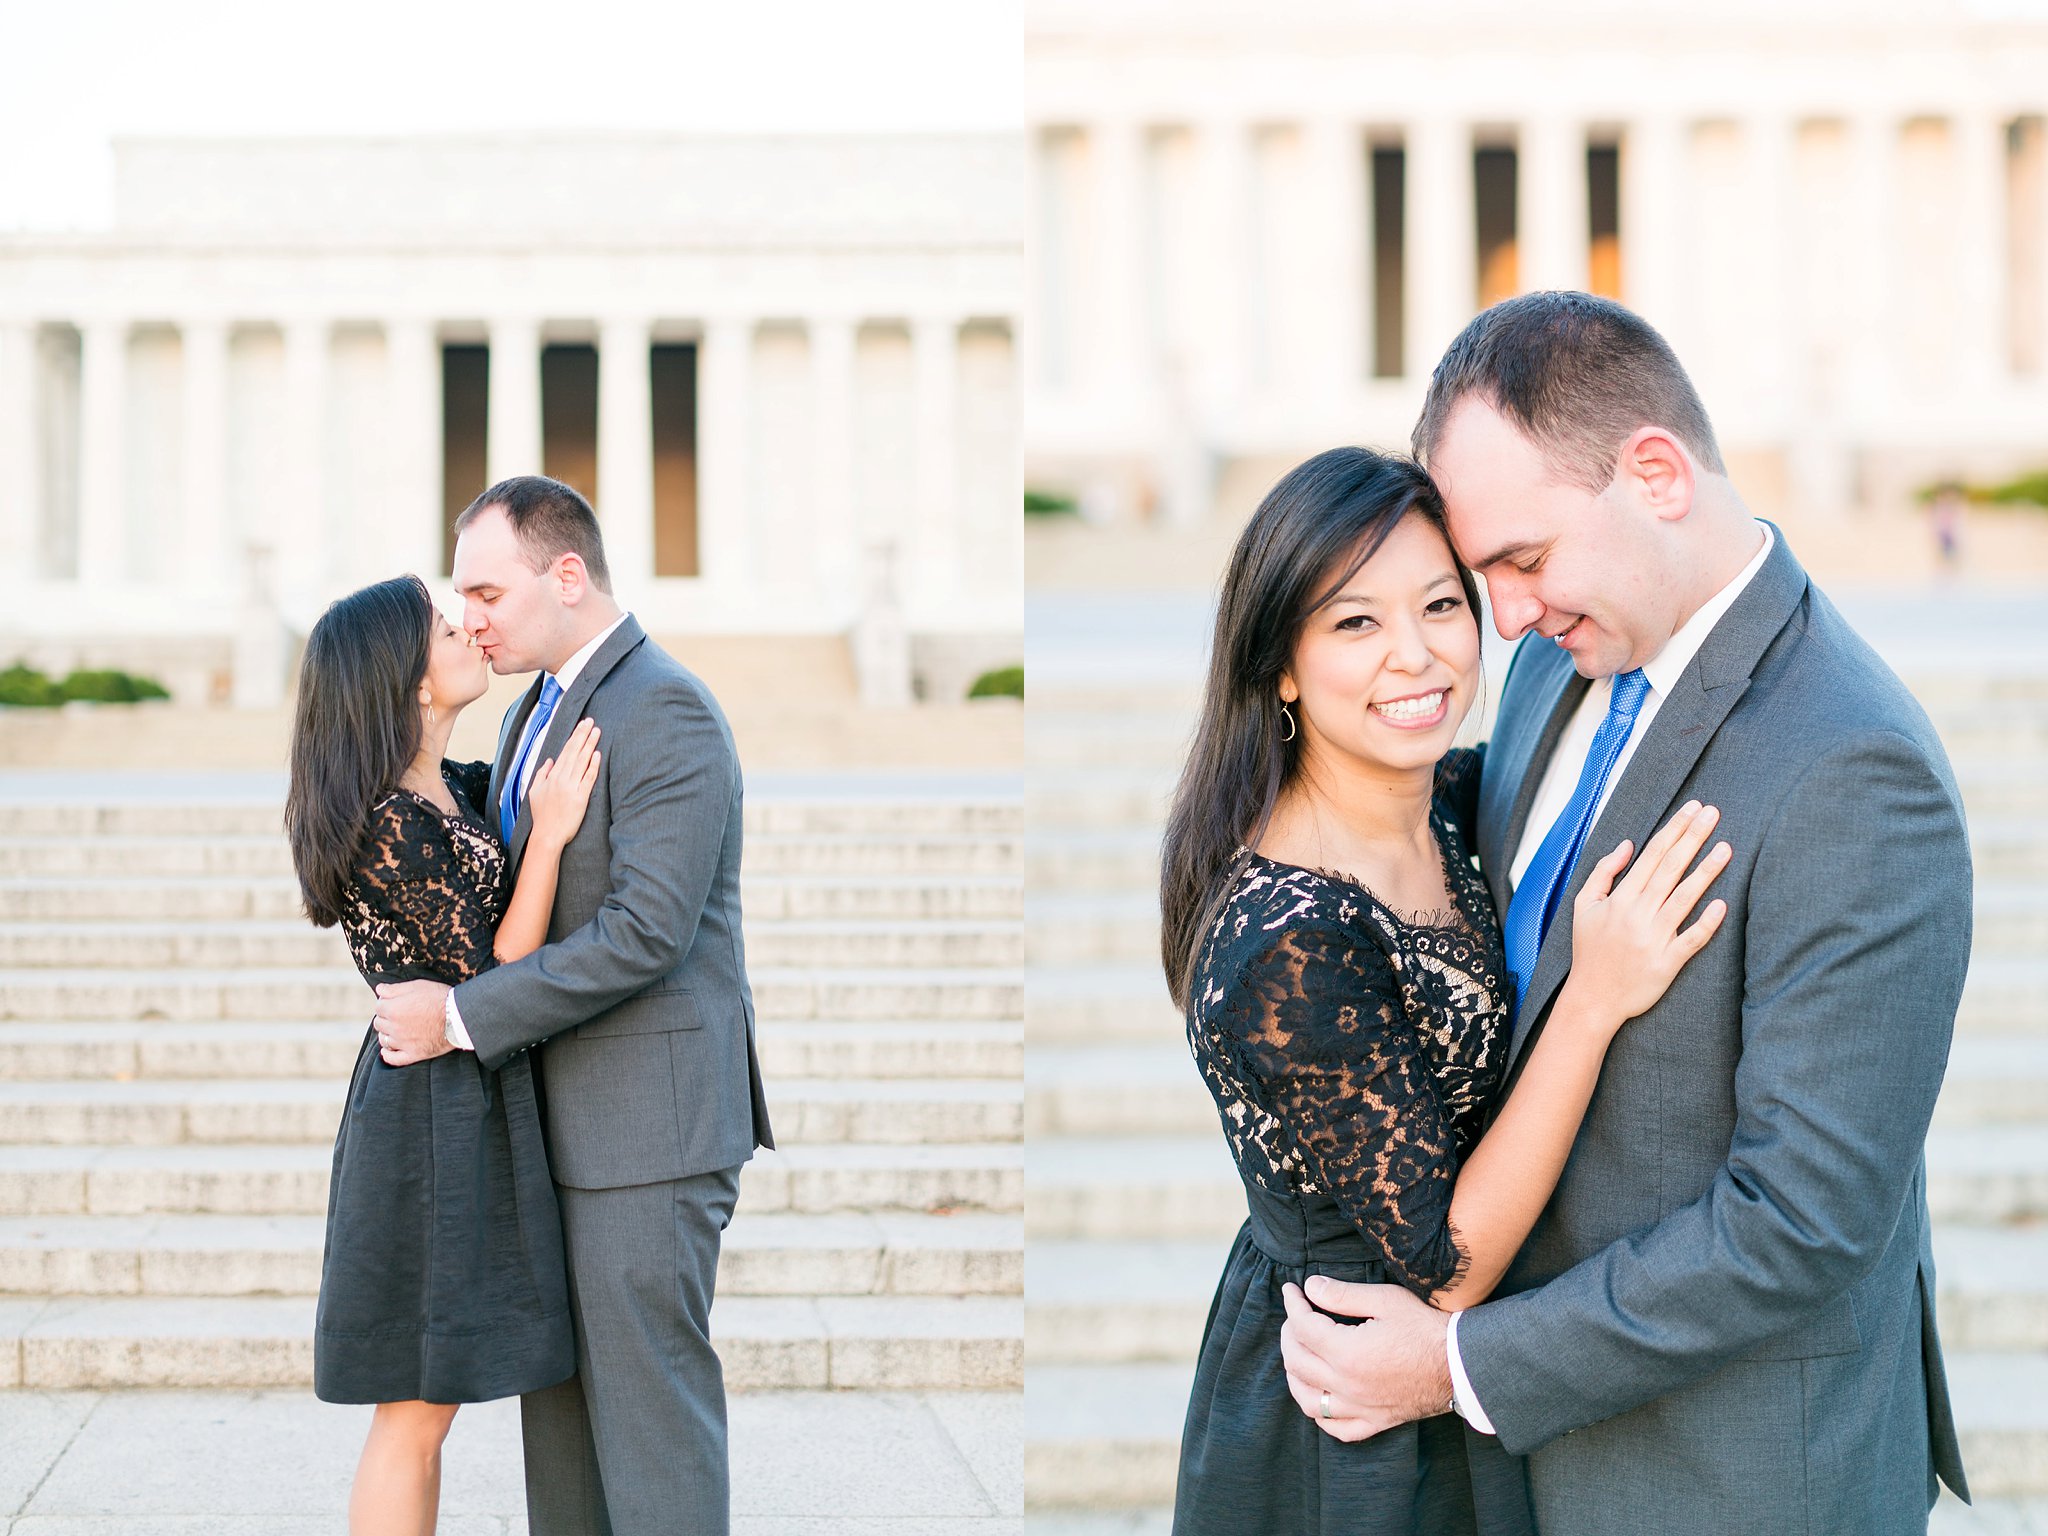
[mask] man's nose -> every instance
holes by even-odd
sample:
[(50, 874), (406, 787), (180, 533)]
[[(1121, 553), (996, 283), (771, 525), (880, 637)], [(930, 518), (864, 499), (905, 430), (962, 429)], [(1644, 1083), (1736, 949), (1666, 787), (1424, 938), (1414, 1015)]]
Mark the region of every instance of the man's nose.
[(1488, 594), (1494, 614), (1496, 629), (1504, 640), (1516, 641), (1537, 624), (1545, 611), (1543, 603), (1530, 592), (1513, 588), (1507, 584), (1496, 581), (1489, 583)]

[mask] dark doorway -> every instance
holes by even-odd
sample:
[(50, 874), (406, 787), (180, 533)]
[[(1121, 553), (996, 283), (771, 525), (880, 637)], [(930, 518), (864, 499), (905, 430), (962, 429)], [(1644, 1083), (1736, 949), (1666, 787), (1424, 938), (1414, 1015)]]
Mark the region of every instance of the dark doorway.
[(600, 506), (597, 457), (598, 355), (595, 346), (584, 344), (549, 344), (541, 350), (542, 473), (574, 488), (595, 506)]
[(1400, 146), (1375, 146), (1370, 149), (1373, 281), (1372, 298), (1373, 376), (1381, 378), (1397, 378), (1403, 376), (1405, 289), (1405, 149)]
[(698, 349), (695, 343), (654, 346), (651, 350), (651, 389), (653, 424), (654, 557), (655, 575), (663, 577), (689, 577), (701, 574), (698, 527), (697, 430), (697, 375)]
[(444, 345), (442, 349), (442, 444), (444, 521), (441, 575), (452, 573), (455, 519), (488, 484), (487, 441), (489, 377), (489, 347), (481, 345)]
[(1589, 219), (1588, 282), (1590, 292), (1617, 300), (1622, 297), (1622, 274), (1619, 217), (1620, 190), (1619, 186), (1620, 152), (1615, 145), (1591, 145), (1587, 153), (1587, 182)]
[(1474, 170), (1475, 176), (1478, 289), (1477, 302), (1482, 310), (1519, 292), (1516, 206), (1517, 152), (1509, 148), (1482, 148), (1475, 151)]

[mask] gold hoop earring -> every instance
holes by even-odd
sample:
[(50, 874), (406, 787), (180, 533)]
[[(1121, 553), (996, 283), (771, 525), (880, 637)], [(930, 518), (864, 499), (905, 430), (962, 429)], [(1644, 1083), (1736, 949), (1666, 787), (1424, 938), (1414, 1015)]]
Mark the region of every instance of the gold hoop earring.
[(1283, 701), (1281, 711), (1286, 723), (1285, 733), (1280, 736), (1280, 740), (1284, 743), (1293, 741), (1298, 732), (1296, 722), (1288, 703)]

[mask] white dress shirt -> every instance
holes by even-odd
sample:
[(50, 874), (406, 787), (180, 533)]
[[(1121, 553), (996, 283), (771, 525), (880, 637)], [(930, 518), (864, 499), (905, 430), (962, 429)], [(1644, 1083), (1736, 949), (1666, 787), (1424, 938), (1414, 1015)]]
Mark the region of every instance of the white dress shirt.
[[(1762, 544), (1743, 569), (1680, 627), (1658, 654), (1641, 668), (1649, 687), (1637, 711), (1630, 733), (1605, 781), (1588, 825), (1595, 825), (1660, 707), (1724, 615), (1757, 574), (1776, 541), (1770, 527), (1758, 521)], [(1510, 861), (1510, 887), (1518, 885), (1543, 841), (1575, 791), (1594, 738), (1607, 713), (1612, 693), (1612, 677), (1595, 680), (1584, 696), (1544, 770), (1523, 833)], [(1447, 1332), (1447, 1353), (1456, 1411), (1481, 1433), (1495, 1433), (1465, 1372), (1458, 1344), (1459, 1313), (1452, 1313)], [(1602, 858), (1612, 849), (1584, 850)]]
[[(619, 617), (572, 655), (553, 676), (565, 696), (595, 653), (631, 614), (622, 612)], [(463, 1023), (451, 988), (446, 998), (444, 1009), (444, 1038), (457, 1049), (474, 1050), (473, 1043)], [(528, 754), (520, 774), (520, 798), (524, 797), (541, 760), (541, 753), (536, 750)], [(486, 817), (496, 814), (496, 806), (483, 807)], [(552, 727), (551, 719), (543, 732)]]

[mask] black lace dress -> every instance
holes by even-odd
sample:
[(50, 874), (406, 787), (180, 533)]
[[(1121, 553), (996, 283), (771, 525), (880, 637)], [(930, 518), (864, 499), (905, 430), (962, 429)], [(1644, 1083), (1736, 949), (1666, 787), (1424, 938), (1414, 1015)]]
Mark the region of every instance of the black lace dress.
[(1465, 1425), (1449, 1413), (1350, 1445), (1325, 1435), (1289, 1395), (1281, 1353), (1282, 1285), (1318, 1273), (1345, 1280), (1398, 1283), (1424, 1297), (1456, 1276), (1467, 1261), (1448, 1219), (1454, 1182), (1500, 1091), (1508, 1036), (1506, 970), (1492, 901), (1467, 851), (1479, 756), (1462, 750), (1447, 761), (1431, 817), (1454, 910), (1415, 916), (1393, 912), (1352, 879), (1248, 854), (1199, 955), (1186, 1028), (1195, 1060), (1216, 1102), (1247, 1196), (1250, 1213), (1232, 1248), (1207, 1321), (1183, 1437), (1174, 1536), (1259, 1532), (1263, 1536), (1502, 1536), (1531, 1532), (1521, 1464), (1495, 1451), (1467, 1463)]
[[(479, 1402), (551, 1386), (574, 1373), (574, 1352), (560, 1220), (544, 1145), (530, 1052), (491, 1072), (463, 1050), (397, 1069), (384, 1064), (372, 1026), (359, 1052), (334, 1150), (315, 1341), (315, 1394), (330, 1402)], [(411, 791), (395, 790), (374, 806), (341, 923), (355, 963), (368, 983), (429, 979), (453, 985), (492, 965), (492, 938), (511, 896), (506, 854), (487, 816), (489, 765), (446, 763), (442, 770), (459, 810), (451, 816)]]

